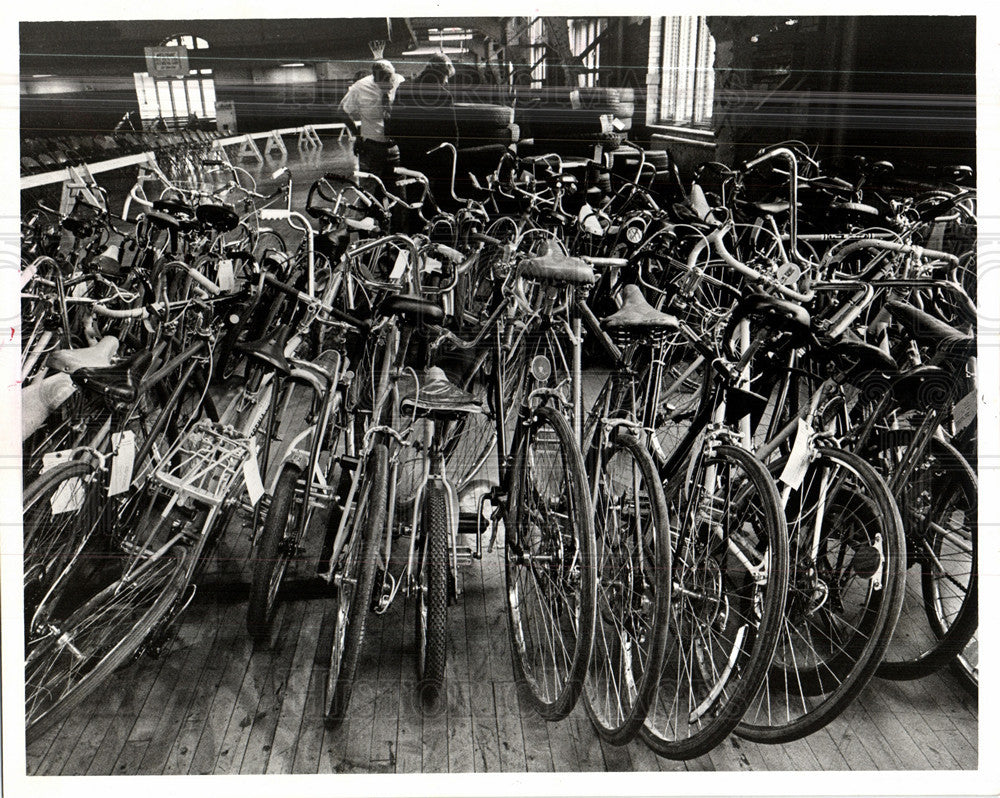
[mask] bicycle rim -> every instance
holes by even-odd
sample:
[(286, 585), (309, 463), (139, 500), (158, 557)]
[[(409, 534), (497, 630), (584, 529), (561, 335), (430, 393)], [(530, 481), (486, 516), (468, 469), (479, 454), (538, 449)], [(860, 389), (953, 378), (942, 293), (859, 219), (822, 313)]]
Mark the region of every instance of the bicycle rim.
[(387, 497), (388, 452), (384, 444), (378, 444), (373, 449), (366, 464), (365, 483), (355, 506), (352, 527), (346, 549), (341, 556), (342, 567), (337, 570), (338, 584), (337, 604), (334, 617), (331, 655), (326, 684), (326, 725), (336, 727), (346, 716), (354, 683), (357, 666), (363, 644), (367, 617), (373, 588), (378, 542), (385, 525)]
[(509, 627), (516, 678), (527, 687), (530, 703), (543, 718), (557, 721), (570, 713), (580, 694), (594, 638), (596, 593), (593, 514), (588, 500), (582, 459), (566, 419), (550, 407), (535, 410), (517, 447), (513, 470), (505, 548), (505, 568)]
[[(896, 495), (906, 534), (910, 565), (920, 567), (920, 580), (910, 571), (899, 622), (877, 675), (884, 678), (905, 680), (919, 678), (935, 671), (955, 658), (975, 633), (978, 625), (978, 489), (974, 472), (953, 446), (933, 437), (909, 480)], [(900, 453), (906, 450), (912, 438), (911, 430), (897, 430), (871, 453), (873, 465), (890, 474)]]
[(594, 503), (596, 523), (597, 615), (594, 646), (583, 694), (587, 712), (600, 735), (614, 744), (625, 744), (635, 736), (642, 724), (660, 672), (668, 634), (667, 622), (670, 604), (670, 541), (665, 500), (652, 460), (636, 439), (619, 433), (615, 443), (599, 454), (601, 469), (592, 479), (597, 491)]
[[(788, 491), (785, 507), (790, 542), (791, 564), (789, 594), (778, 644), (765, 680), (736, 731), (742, 737), (761, 742), (789, 742), (817, 731), (839, 715), (870, 680), (885, 651), (899, 615), (905, 579), (905, 542), (899, 513), (884, 481), (858, 455), (822, 447), (810, 464), (800, 488)], [(780, 474), (781, 461), (771, 469)]]
[(49, 635), (35, 642), (26, 657), (25, 678), (27, 738), (29, 743), (66, 715), (97, 688), (114, 670), (133, 656), (153, 629), (169, 611), (187, 583), (187, 548), (176, 547), (156, 560), (147, 564), (128, 582), (119, 580), (109, 585), (63, 620), (53, 619)]
[[(672, 569), (671, 634), (657, 688), (641, 732), (642, 738), (656, 753), (669, 758), (689, 759), (708, 752), (733, 730), (764, 678), (776, 644), (787, 591), (788, 555), (787, 529), (774, 481), (763, 466), (750, 453), (732, 446), (716, 446), (712, 457), (700, 452), (691, 478), (668, 481), (666, 493), (669, 524), (675, 538)], [(756, 577), (747, 564), (758, 570)]]

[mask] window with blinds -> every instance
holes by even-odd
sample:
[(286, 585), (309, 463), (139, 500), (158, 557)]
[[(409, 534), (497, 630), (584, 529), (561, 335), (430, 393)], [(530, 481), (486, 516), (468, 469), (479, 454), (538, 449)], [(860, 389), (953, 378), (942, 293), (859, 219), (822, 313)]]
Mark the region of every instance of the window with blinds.
[[(193, 114), (202, 122), (214, 122), (216, 118), (216, 100), (212, 68), (190, 69), (187, 76), (174, 78), (153, 78), (146, 72), (134, 73), (134, 81), (141, 119), (150, 127), (161, 118), (169, 131), (185, 127)], [(181, 46), (191, 50), (208, 50), (209, 44), (205, 39), (189, 34), (177, 34), (164, 40), (160, 46)]]
[(214, 82), (211, 69), (191, 70), (187, 77), (169, 79), (153, 78), (147, 73), (133, 73), (141, 120), (151, 124), (162, 118), (169, 131), (184, 127), (193, 113), (201, 121), (214, 121), (216, 117)]
[[(581, 60), (585, 70), (580, 86), (597, 86), (599, 82), (600, 54), (600, 43), (596, 41), (607, 27), (607, 18), (572, 18), (567, 20), (570, 51)], [(532, 87), (539, 88), (546, 84), (547, 74), (547, 59), (546, 32), (543, 21), (540, 16), (533, 21), (529, 30)]]
[(647, 94), (647, 122), (691, 126), (708, 126), (711, 121), (714, 85), (714, 65), (715, 45), (704, 17), (678, 17), (651, 18), (650, 35), (649, 90)]
[(598, 85), (600, 61), (600, 43), (595, 43), (598, 38), (605, 30), (607, 23), (606, 18), (569, 19), (569, 37), (571, 52), (580, 58), (586, 71), (581, 85), (591, 87)]
[(544, 85), (546, 77), (546, 66), (547, 48), (545, 42), (545, 32), (543, 19), (539, 16), (531, 24), (529, 31), (531, 70), (531, 87), (540, 88)]

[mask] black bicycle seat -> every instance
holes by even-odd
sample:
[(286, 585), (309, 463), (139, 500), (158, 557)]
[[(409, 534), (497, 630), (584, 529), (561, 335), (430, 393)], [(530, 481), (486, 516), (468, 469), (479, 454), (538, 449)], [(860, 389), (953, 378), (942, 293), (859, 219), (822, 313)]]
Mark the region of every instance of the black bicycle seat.
[(412, 295), (394, 294), (388, 297), (380, 304), (379, 311), (383, 316), (395, 315), (402, 316), (410, 320), (418, 322), (440, 323), (444, 318), (444, 310), (437, 302)]
[(114, 366), (77, 368), (71, 375), (73, 382), (80, 387), (116, 402), (126, 403), (134, 401), (138, 396), (141, 378), (152, 359), (152, 354), (146, 350), (134, 355), (127, 360)]
[(752, 317), (770, 329), (790, 333), (795, 341), (803, 341), (808, 338), (811, 328), (811, 318), (809, 312), (803, 307), (795, 303), (758, 293), (752, 293), (742, 298), (732, 313), (724, 338), (728, 340), (738, 323), (744, 319)]
[(291, 373), (291, 367), (284, 355), (284, 350), (292, 331), (291, 326), (286, 324), (279, 327), (268, 337), (235, 345), (237, 350), (287, 376)]
[(895, 374), (898, 370), (898, 365), (892, 356), (879, 347), (861, 341), (849, 340), (840, 340), (825, 349), (825, 353), (847, 377), (852, 378), (874, 372), (890, 374)]
[(194, 210), (187, 204), (179, 200), (165, 199), (160, 198), (153, 201), (152, 206), (155, 211), (163, 212), (171, 215), (192, 218), (194, 215)]
[(239, 216), (230, 208), (222, 204), (204, 203), (198, 206), (195, 211), (195, 216), (200, 223), (218, 232), (228, 232), (236, 228), (239, 223)]
[(932, 347), (936, 351), (943, 348), (955, 354), (965, 349), (971, 349), (971, 353), (975, 353), (975, 337), (956, 329), (950, 325), (913, 305), (895, 300), (888, 300), (885, 305), (887, 311), (906, 331), (918, 343)]

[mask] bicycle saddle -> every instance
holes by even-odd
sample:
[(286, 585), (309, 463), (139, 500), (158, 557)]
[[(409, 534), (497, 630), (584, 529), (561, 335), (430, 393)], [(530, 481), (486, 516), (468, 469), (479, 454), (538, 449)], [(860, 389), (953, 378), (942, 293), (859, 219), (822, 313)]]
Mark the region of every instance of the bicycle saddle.
[(931, 409), (947, 409), (952, 403), (956, 382), (953, 375), (941, 367), (933, 365), (921, 365), (899, 375), (890, 383), (893, 397), (903, 409), (913, 409), (924, 411)]
[(437, 367), (429, 367), (424, 373), (417, 384), (411, 379), (404, 378), (405, 386), (401, 393), (400, 406), (403, 413), (414, 413), (419, 416), (431, 416), (441, 419), (469, 413), (485, 413), (485, 408), (479, 399), (451, 383), (443, 371)]
[(623, 287), (623, 304), (618, 311), (602, 319), (601, 326), (610, 332), (619, 332), (632, 331), (636, 332), (673, 331), (678, 329), (678, 320), (672, 315), (656, 310), (647, 302), (638, 286), (634, 284), (629, 284)]
[(194, 217), (202, 224), (218, 232), (230, 232), (239, 225), (239, 216), (230, 208), (222, 204), (204, 203), (197, 206)]
[(976, 355), (977, 349), (975, 336), (960, 331), (928, 313), (908, 303), (890, 300), (885, 303), (885, 308), (895, 320), (899, 322), (910, 336), (919, 343), (931, 347), (934, 352), (946, 360), (962, 361)]
[(791, 204), (787, 201), (778, 201), (776, 202), (753, 202), (747, 203), (761, 214), (770, 215), (775, 215), (787, 212)]
[(26, 439), (39, 429), (51, 413), (65, 402), (77, 390), (69, 374), (57, 374), (42, 380), (37, 380), (21, 390), (22, 414), (22, 441)]
[(546, 242), (546, 251), (537, 256), (522, 260), (520, 264), (520, 275), (542, 282), (563, 283), (577, 285), (591, 285), (597, 281), (592, 266), (581, 259), (560, 253), (550, 242)]
[(72, 373), (71, 378), (78, 386), (113, 401), (125, 403), (133, 401), (138, 396), (141, 378), (152, 358), (151, 352), (141, 351), (118, 365), (97, 368), (89, 367), (79, 368)]
[(729, 340), (737, 324), (745, 318), (752, 317), (762, 324), (772, 329), (789, 333), (798, 341), (804, 342), (808, 338), (811, 328), (811, 317), (806, 309), (792, 302), (757, 293), (750, 293), (741, 300), (733, 311), (724, 336), (724, 340)]
[(379, 311), (383, 316), (395, 315), (402, 316), (414, 322), (421, 322), (440, 323), (444, 318), (444, 309), (436, 302), (412, 295), (394, 294), (387, 297), (380, 305)]
[(286, 376), (291, 373), (291, 367), (284, 355), (284, 350), (293, 329), (286, 324), (279, 327), (267, 338), (263, 338), (248, 342), (237, 344), (235, 348), (250, 357), (270, 367)]
[(166, 199), (160, 199), (153, 200), (152, 205), (154, 211), (162, 212), (174, 216), (180, 216), (190, 218), (194, 216), (194, 210), (187, 204), (178, 200)]
[(103, 368), (111, 365), (111, 360), (117, 352), (119, 345), (119, 340), (113, 336), (105, 336), (98, 343), (86, 348), (59, 350), (51, 354), (45, 364), (54, 370), (71, 374), (81, 368)]
[(183, 220), (165, 211), (151, 210), (145, 212), (144, 217), (151, 225), (155, 227), (177, 231), (187, 226), (187, 220)]
[(69, 214), (60, 220), (61, 227), (77, 237), (86, 237), (94, 233), (94, 225), (103, 213), (102, 209), (78, 198)]
[(849, 340), (841, 340), (825, 348), (824, 352), (848, 378), (855, 378), (861, 375), (873, 372), (895, 374), (898, 370), (898, 365), (892, 356), (879, 347), (861, 341)]

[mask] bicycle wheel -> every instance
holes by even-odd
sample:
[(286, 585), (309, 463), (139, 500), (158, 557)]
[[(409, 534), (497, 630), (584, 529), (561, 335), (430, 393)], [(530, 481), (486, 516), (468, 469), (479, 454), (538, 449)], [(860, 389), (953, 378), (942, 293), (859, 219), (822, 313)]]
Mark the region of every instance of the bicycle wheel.
[[(497, 435), (495, 399), (493, 395), (494, 377), (494, 357), (492, 352), (484, 352), (476, 358), (459, 383), (461, 387), (481, 400), (490, 410), (489, 414), (465, 414), (450, 423), (445, 437), (445, 453), (449, 475), (459, 493), (481, 472), (494, 449)], [(512, 421), (518, 405), (518, 397), (523, 386), (526, 366), (522, 353), (524, 348), (518, 347), (506, 353), (503, 375), (503, 404), (508, 440), (512, 430)], [(491, 482), (497, 482), (496, 473), (491, 473)]]
[[(816, 453), (798, 490), (786, 489), (785, 511), (790, 539), (791, 564), (789, 593), (778, 645), (763, 683), (735, 732), (743, 738), (766, 743), (790, 742), (814, 733), (839, 715), (870, 681), (887, 648), (901, 609), (905, 583), (905, 539), (898, 509), (883, 479), (856, 454), (822, 446)], [(772, 473), (780, 473), (783, 461), (772, 466)]]
[(335, 574), (337, 589), (337, 606), (334, 623), (331, 655), (326, 683), (326, 725), (334, 729), (346, 717), (363, 642), (367, 616), (373, 588), (379, 538), (385, 527), (388, 481), (388, 453), (385, 444), (376, 444), (365, 462), (364, 482), (353, 512), (352, 527)]
[(270, 229), (259, 229), (257, 233), (256, 241), (254, 245), (253, 252), (254, 259), (258, 263), (262, 262), (265, 255), (270, 252), (281, 253), (287, 252), (286, 243), (280, 234)]
[(953, 665), (953, 670), (966, 688), (973, 692), (977, 692), (979, 683), (978, 654), (978, 633), (975, 633), (958, 656)]
[(126, 579), (115, 580), (64, 619), (48, 619), (49, 634), (35, 641), (28, 651), (25, 664), (26, 736), (29, 744), (53, 725), (64, 718), (89, 695), (95, 691), (114, 670), (132, 658), (150, 634), (169, 613), (188, 581), (187, 548), (175, 547), (157, 559), (146, 562)]
[(263, 531), (254, 549), (254, 560), (246, 622), (248, 632), (253, 640), (258, 643), (266, 642), (270, 637), (272, 621), (278, 604), (278, 592), (295, 547), (295, 542), (302, 510), (301, 500), (295, 497), (296, 488), (302, 477), (302, 470), (292, 462), (286, 462), (281, 469), (263, 524)]
[(100, 495), (101, 484), (96, 463), (89, 461), (70, 461), (47, 471), (25, 489), (23, 500), (23, 535), (24, 609), (26, 639), (30, 639), (32, 618), (43, 603), (54, 606), (58, 601), (58, 596), (49, 594), (55, 581), (73, 560), (100, 520), (103, 506)]
[[(934, 672), (957, 656), (976, 632), (978, 625), (978, 487), (975, 473), (957, 450), (942, 439), (932, 438), (909, 478), (895, 493), (906, 535), (909, 567), (920, 566), (920, 581), (908, 579), (900, 620), (877, 675), (887, 679), (904, 680), (920, 678)], [(893, 430), (876, 440), (864, 453), (872, 464), (889, 478), (913, 441), (913, 430)]]
[(439, 698), (444, 681), (447, 652), (447, 617), (449, 566), (447, 511), (447, 496), (441, 484), (428, 483), (423, 502), (420, 534), (423, 551), (417, 585), (417, 599), (415, 612), (417, 651), (417, 674), (421, 698), (425, 704), (434, 705)]
[(657, 688), (640, 735), (655, 753), (673, 759), (691, 759), (709, 751), (735, 728), (766, 675), (780, 631), (787, 591), (788, 553), (787, 527), (774, 481), (763, 465), (744, 449), (719, 444), (711, 450), (699, 449), (689, 470), (668, 481), (665, 490), (669, 522), (674, 538), (672, 576), (671, 633)]
[(590, 478), (595, 489), (597, 594), (597, 618), (594, 647), (583, 692), (585, 709), (599, 734), (613, 744), (621, 745), (630, 741), (641, 728), (660, 673), (667, 641), (671, 586), (671, 551), (666, 506), (662, 487), (649, 453), (635, 437), (619, 432), (603, 451), (593, 453), (600, 463), (600, 470)]
[(582, 458), (566, 418), (546, 405), (533, 411), (526, 423), (515, 451), (505, 533), (506, 599), (515, 678), (527, 688), (529, 702), (545, 720), (559, 720), (569, 715), (580, 696), (593, 644), (596, 619), (596, 575), (594, 569), (595, 532)]

